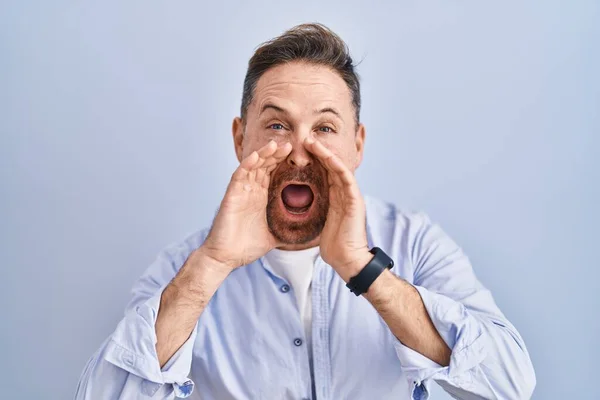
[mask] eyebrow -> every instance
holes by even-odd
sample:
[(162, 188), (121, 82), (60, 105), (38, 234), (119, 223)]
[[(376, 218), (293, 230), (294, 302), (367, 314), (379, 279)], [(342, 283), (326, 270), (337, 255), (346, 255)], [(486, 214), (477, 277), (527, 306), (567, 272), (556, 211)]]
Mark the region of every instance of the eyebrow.
[(314, 110), (313, 113), (316, 114), (331, 113), (335, 115), (340, 119), (342, 119), (342, 118), (339, 112), (334, 108), (330, 107), (328, 107), (318, 110)]
[(271, 103), (267, 103), (263, 105), (259, 114), (260, 115), (261, 114), (268, 109), (272, 109), (278, 112), (280, 112), (286, 114), (287, 114), (287, 111), (284, 109)]
[[(287, 110), (274, 104), (270, 103), (265, 103), (262, 107), (260, 112), (259, 115), (266, 111), (266, 110), (271, 109), (281, 113), (288, 114)], [(325, 107), (325, 108), (313, 110), (313, 114), (318, 114), (331, 113), (338, 117), (340, 119), (342, 119), (341, 114), (335, 108), (329, 107)]]

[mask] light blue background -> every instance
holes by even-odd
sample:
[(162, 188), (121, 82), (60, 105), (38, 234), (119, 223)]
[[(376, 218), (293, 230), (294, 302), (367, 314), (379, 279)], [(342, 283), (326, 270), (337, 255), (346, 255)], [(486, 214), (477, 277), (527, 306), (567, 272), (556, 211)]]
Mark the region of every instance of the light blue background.
[[(481, 280), (493, 291), (498, 304), (525, 337), (539, 378), (534, 399), (600, 399), (598, 386), (600, 279), (598, 256), (600, 185), (600, 6), (598, 1), (480, 2), (347, 2), (196, 2), (106, 1), (15, 1), (0, 4), (0, 233), (2, 322), (0, 332), (1, 398), (38, 399), (70, 399), (84, 364), (120, 319), (132, 285), (161, 248), (208, 224), (236, 164), (230, 134), (231, 119), (238, 111), (245, 68), (255, 46), (298, 23), (318, 20), (330, 26), (348, 42), (359, 64), (363, 87), (363, 121), (367, 127), (366, 158), (357, 175), (363, 192), (385, 198), (409, 208), (427, 211), (467, 251)], [(437, 389), (434, 399), (448, 398)]]

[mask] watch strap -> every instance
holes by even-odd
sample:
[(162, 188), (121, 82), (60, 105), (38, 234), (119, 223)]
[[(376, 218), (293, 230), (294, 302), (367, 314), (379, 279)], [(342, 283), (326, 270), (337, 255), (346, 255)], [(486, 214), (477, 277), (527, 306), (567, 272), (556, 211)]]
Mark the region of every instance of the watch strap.
[(357, 296), (367, 292), (368, 289), (375, 280), (386, 269), (391, 269), (394, 265), (393, 260), (382, 250), (377, 247), (373, 247), (370, 251), (374, 256), (368, 264), (355, 276), (350, 279), (346, 286)]

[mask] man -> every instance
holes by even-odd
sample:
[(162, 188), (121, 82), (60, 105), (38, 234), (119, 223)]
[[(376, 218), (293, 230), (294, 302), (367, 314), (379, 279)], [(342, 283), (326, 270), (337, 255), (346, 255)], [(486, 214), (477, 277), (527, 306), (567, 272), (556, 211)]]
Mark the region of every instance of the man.
[(249, 63), (243, 91), (241, 116), (233, 120), (233, 138), (239, 165), (233, 176), (211, 227), (164, 251), (135, 285), (124, 319), (86, 366), (79, 383), (76, 399), (168, 399), (191, 396), (204, 399), (426, 399), (433, 379), (456, 398), (529, 399), (535, 385), (535, 374), (522, 338), (496, 306), (491, 295), (476, 278), (464, 252), (422, 213), (404, 213), (390, 204), (362, 196), (353, 173), (362, 161), (366, 129), (360, 122), (360, 86), (346, 45), (338, 36), (320, 24), (299, 25), (258, 48)]

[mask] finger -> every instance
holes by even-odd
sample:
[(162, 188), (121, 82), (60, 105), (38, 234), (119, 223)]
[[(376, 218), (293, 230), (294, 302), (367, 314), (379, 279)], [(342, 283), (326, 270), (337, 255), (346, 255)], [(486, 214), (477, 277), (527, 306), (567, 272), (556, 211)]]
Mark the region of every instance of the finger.
[(279, 159), (287, 157), (290, 153), (292, 149), (292, 145), (289, 141), (278, 147), (276, 152), (274, 153), (273, 157)]
[(259, 160), (257, 163), (254, 167), (255, 168), (260, 168), (264, 164), (265, 160), (269, 159), (277, 150), (278, 148), (277, 144), (274, 140), (270, 140), (267, 144), (257, 151), (257, 152), (259, 156)]
[(333, 170), (337, 172), (337, 175), (345, 185), (353, 185), (357, 182), (353, 174), (348, 167), (344, 164), (340, 158), (333, 154), (330, 160), (330, 164)]
[(247, 179), (248, 175), (248, 171), (253, 168), (253, 166), (259, 161), (259, 157), (256, 151), (254, 151), (248, 156), (244, 159), (242, 161), (238, 167), (233, 174), (232, 180), (240, 180)]
[(248, 171), (247, 181), (252, 182), (256, 181), (256, 178), (258, 169), (254, 168), (253, 168)]
[(266, 171), (269, 175), (278, 167), (279, 163), (274, 163), (265, 168)]
[(306, 149), (319, 159), (324, 166), (330, 171), (334, 172), (331, 165), (330, 160), (333, 156), (333, 153), (319, 142), (311, 138), (307, 138), (304, 142), (304, 145)]
[(289, 142), (282, 145), (278, 145), (273, 153), (268, 157), (261, 161), (259, 167), (263, 168), (267, 168), (273, 164), (277, 164), (287, 157), (291, 151), (291, 145)]
[(341, 160), (341, 159), (334, 154), (321, 143), (311, 138), (307, 138), (305, 141), (305, 147), (319, 159), (329, 171), (338, 175), (344, 185), (351, 185), (355, 184), (355, 179), (352, 173)]
[(254, 179), (258, 184), (262, 186), (263, 181), (266, 173), (264, 168), (260, 168), (255, 170), (256, 171)]
[(260, 181), (261, 186), (266, 189), (268, 189), (270, 184), (270, 171), (266, 170), (262, 170), (264, 171), (264, 175), (262, 179), (262, 181)]
[(291, 143), (288, 142), (283, 145), (279, 147), (276, 152), (263, 163), (262, 163), (261, 167), (269, 169), (270, 167), (275, 166), (287, 158), (290, 153), (291, 153), (292, 147)]
[(257, 151), (258, 155), (262, 158), (267, 158), (271, 156), (271, 155), (275, 153), (278, 147), (276, 142), (274, 140), (270, 140), (269, 142)]
[(327, 173), (329, 185), (336, 185), (342, 187), (343, 187), (342, 181), (341, 180), (337, 173), (333, 173), (329, 171)]

